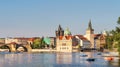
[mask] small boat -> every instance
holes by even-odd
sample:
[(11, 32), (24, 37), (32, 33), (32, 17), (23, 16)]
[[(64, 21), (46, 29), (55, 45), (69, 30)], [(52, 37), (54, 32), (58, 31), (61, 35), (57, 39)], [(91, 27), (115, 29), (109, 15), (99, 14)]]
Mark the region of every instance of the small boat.
[(111, 57), (106, 57), (105, 60), (110, 61), (111, 61), (115, 58)]
[(82, 57), (87, 57), (89, 55), (84, 54), (82, 55), (80, 56)]
[(81, 52), (80, 55), (82, 57), (87, 57), (88, 55), (84, 53)]
[(101, 55), (103, 53), (100, 52), (98, 53), (97, 54), (97, 55)]
[(87, 58), (89, 59), (85, 59), (90, 62), (92, 61), (95, 61), (95, 58)]

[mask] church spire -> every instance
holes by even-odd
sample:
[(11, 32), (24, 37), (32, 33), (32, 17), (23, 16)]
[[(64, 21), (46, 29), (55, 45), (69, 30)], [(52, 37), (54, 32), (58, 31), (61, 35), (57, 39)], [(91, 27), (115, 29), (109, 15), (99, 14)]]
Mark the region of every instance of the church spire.
[(88, 30), (93, 30), (92, 27), (91, 21), (90, 19), (88, 26)]
[(62, 30), (62, 28), (60, 24), (59, 25), (58, 30)]

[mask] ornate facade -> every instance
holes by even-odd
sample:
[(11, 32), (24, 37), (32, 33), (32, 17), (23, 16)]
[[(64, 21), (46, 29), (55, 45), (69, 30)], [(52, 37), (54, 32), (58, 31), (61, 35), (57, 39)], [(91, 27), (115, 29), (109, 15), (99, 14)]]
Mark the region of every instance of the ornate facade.
[(72, 38), (71, 33), (68, 28), (64, 31), (61, 27), (59, 24), (58, 31), (56, 31), (56, 48), (58, 52), (72, 52)]

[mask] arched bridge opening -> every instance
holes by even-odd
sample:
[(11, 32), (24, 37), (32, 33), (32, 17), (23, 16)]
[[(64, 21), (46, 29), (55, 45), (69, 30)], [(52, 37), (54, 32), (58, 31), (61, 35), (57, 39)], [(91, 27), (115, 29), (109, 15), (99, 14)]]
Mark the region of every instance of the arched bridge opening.
[(7, 51), (11, 52), (10, 47), (6, 45), (0, 45), (0, 48), (3, 49), (7, 50)]
[(16, 51), (23, 52), (28, 52), (28, 48), (26, 46), (22, 45), (16, 45)]

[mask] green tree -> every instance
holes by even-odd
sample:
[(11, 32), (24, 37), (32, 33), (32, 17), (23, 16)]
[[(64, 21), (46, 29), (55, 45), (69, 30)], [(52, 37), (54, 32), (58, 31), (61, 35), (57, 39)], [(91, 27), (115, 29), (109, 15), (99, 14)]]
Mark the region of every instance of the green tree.
[(45, 44), (44, 37), (42, 37), (41, 40), (40, 44), (40, 48), (45, 48)]
[(32, 48), (35, 49), (36, 49), (40, 48), (40, 44), (41, 42), (40, 38), (38, 38), (34, 40), (33, 43)]
[(108, 38), (109, 42), (110, 40), (112, 45), (114, 44), (114, 47), (115, 45), (118, 49), (119, 54), (120, 52), (120, 18), (119, 16), (117, 23), (118, 26), (115, 28), (115, 30), (110, 31), (110, 33), (112, 36)]
[(106, 48), (111, 50), (112, 49), (113, 41), (113, 36), (110, 36), (109, 33), (106, 37), (106, 44), (107, 44)]
[(118, 50), (120, 54), (120, 17), (119, 17), (117, 22), (118, 26), (117, 26), (115, 31), (117, 32), (114, 34), (116, 43), (117, 47), (118, 45)]
[(120, 24), (120, 18), (119, 16), (117, 23)]
[(44, 37), (40, 38), (36, 38), (33, 42), (32, 47), (34, 49), (40, 49), (45, 48), (45, 46)]
[(106, 39), (108, 49), (112, 49), (113, 47), (117, 47), (119, 54), (120, 52), (120, 18), (119, 16), (117, 23), (118, 27), (117, 25), (116, 28), (113, 30), (109, 32), (109, 34)]

